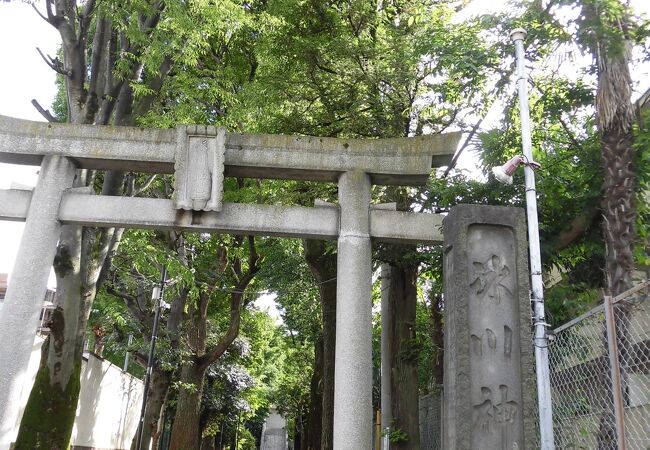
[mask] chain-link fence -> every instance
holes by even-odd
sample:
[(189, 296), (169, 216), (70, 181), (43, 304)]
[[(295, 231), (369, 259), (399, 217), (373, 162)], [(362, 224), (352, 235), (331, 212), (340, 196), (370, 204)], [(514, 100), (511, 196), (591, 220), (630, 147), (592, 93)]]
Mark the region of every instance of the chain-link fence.
[(433, 393), (428, 394), (419, 398), (419, 416), (421, 444), (420, 448), (423, 450), (441, 450), (441, 423), (442, 401), (442, 386), (439, 386), (437, 390)]
[(646, 450), (650, 448), (650, 284), (646, 282), (614, 298), (606, 297), (600, 306), (554, 330), (555, 338), (550, 348), (550, 359), (554, 430), (556, 447), (564, 449), (613, 449)]

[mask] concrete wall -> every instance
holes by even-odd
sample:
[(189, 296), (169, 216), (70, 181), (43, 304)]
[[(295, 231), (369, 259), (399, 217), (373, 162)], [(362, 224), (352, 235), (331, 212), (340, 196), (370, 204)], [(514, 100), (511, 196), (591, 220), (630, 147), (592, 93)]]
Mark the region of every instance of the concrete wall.
[(87, 354), (87, 359), (82, 370), (80, 398), (73, 430), (72, 441), (75, 447), (86, 447), (106, 449), (128, 449), (137, 428), (142, 401), (143, 385), (142, 381), (134, 377), (108, 362), (91, 354)]
[[(124, 372), (118, 367), (92, 354), (85, 354), (81, 374), (81, 390), (72, 437), (72, 449), (96, 449), (109, 450), (128, 449), (137, 429), (142, 399), (143, 385), (142, 381)], [(21, 397), (21, 409), (11, 441), (15, 440), (19, 425), (38, 367), (40, 359), (40, 348), (43, 342), (42, 337), (36, 337)]]

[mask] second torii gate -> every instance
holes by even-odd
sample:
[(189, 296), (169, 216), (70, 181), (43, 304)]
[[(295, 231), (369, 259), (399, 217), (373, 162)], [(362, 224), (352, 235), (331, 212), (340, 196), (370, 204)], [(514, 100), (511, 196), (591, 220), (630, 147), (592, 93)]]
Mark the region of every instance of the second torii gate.
[[(183, 126), (170, 130), (41, 123), (0, 116), (0, 162), (42, 166), (35, 191), (0, 190), (0, 219), (27, 222), (12, 277), (0, 315), (0, 361), (0, 397), (0, 450), (4, 449), (16, 423), (21, 389), (31, 389), (21, 383), (32, 347), (36, 325), (62, 224), (104, 227), (173, 229), (200, 232), (247, 234), (338, 240), (334, 431), (334, 450), (371, 448), (372, 419), (371, 292), (371, 241), (435, 243), (442, 241), (441, 215), (403, 212), (372, 207), (371, 185), (425, 185), (432, 167), (449, 163), (461, 134), (455, 133), (395, 139), (350, 139), (229, 133), (211, 126)], [(313, 208), (271, 205), (222, 203), (223, 176), (308, 180), (338, 183), (338, 205), (317, 205)], [(76, 168), (176, 174), (176, 187), (174, 200), (89, 195), (70, 189)]]

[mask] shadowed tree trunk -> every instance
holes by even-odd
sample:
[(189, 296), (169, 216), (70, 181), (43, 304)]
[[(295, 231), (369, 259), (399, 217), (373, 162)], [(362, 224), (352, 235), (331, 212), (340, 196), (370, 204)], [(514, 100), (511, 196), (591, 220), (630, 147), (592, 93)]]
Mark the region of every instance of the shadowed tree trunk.
[(391, 450), (419, 450), (420, 446), (418, 394), (418, 365), (419, 353), (416, 346), (415, 335), (418, 266), (412, 266), (398, 267), (390, 264), (389, 308), (392, 316), (392, 326), (389, 332), (389, 341), (391, 360), (391, 394), (393, 423), (390, 429), (403, 435), (404, 439), (397, 439), (391, 443)]
[(324, 360), (322, 339), (318, 339), (315, 343), (314, 347), (315, 357), (313, 372), (310, 384), (310, 398), (309, 409), (304, 432), (303, 448), (306, 450), (321, 450), (321, 431), (323, 419), (322, 415), (323, 411), (323, 366)]
[(442, 386), (443, 382), (444, 366), (443, 368), (444, 352), (444, 329), (442, 309), (442, 295), (431, 295), (430, 302), (430, 311), (432, 327), (431, 330), (431, 340), (436, 349), (436, 359), (432, 361), (433, 367), (433, 381), (437, 386)]
[(208, 435), (210, 436), (206, 436), (202, 437), (201, 444), (201, 450), (215, 450), (216, 448), (216, 436), (214, 435)]
[[(171, 387), (173, 373), (161, 369), (159, 365), (155, 365), (152, 371), (147, 401), (147, 406), (144, 421), (144, 429), (142, 435), (141, 448), (146, 449), (150, 447), (157, 450), (164, 425), (164, 408), (167, 402), (170, 385)], [(137, 438), (137, 431), (131, 442), (131, 450), (136, 450)]]
[(336, 329), (336, 291), (337, 287), (336, 280), (337, 273), (336, 258), (336, 252), (328, 251), (326, 241), (305, 240), (304, 244), (306, 261), (319, 286), (323, 323), (322, 352), (323, 356), (322, 371), (322, 406), (320, 448), (324, 450), (332, 450), (333, 436), (334, 387), (335, 351)]
[(199, 425), (201, 401), (205, 371), (200, 367), (196, 360), (182, 367), (179, 380), (180, 384), (177, 402), (177, 411), (174, 417), (170, 449), (177, 450), (199, 450), (200, 446), (200, 429)]
[(76, 413), (80, 384), (80, 375), (85, 325), (89, 311), (88, 301), (79, 301), (78, 290), (81, 284), (79, 267), (81, 255), (81, 227), (67, 226), (63, 231), (56, 254), (54, 264), (57, 282), (58, 299), (78, 299), (73, 303), (62, 304), (58, 303), (52, 313), (50, 324), (50, 334), (42, 348), (40, 365), (22, 420), (15, 446), (19, 450), (45, 449), (58, 450), (67, 450)]

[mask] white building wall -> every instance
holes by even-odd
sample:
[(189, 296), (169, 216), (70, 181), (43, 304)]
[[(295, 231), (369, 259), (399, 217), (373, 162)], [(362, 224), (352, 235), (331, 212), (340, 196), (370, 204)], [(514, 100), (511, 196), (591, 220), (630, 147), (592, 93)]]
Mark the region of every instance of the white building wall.
[(114, 365), (91, 354), (87, 354), (82, 368), (81, 387), (80, 395), (72, 437), (73, 446), (107, 449), (128, 449), (137, 429), (142, 400), (143, 385), (142, 381), (123, 371)]
[[(112, 450), (129, 449), (137, 428), (142, 401), (143, 385), (142, 381), (123, 371), (118, 367), (92, 354), (85, 354), (81, 372), (81, 391), (71, 440), (72, 448), (88, 448)], [(40, 361), (40, 351), (43, 341), (42, 337), (36, 337), (21, 396), (22, 408), (18, 417), (12, 438), (7, 442), (14, 442), (26, 403), (31, 390)], [(9, 450), (8, 446), (0, 445), (0, 450)]]

